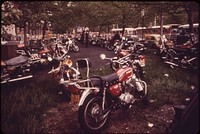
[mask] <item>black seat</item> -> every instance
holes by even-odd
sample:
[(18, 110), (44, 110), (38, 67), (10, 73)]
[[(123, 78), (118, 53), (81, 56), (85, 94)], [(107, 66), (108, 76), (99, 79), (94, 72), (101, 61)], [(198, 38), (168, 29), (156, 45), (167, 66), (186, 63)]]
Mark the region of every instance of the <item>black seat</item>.
[(102, 87), (102, 81), (100, 77), (91, 77), (90, 79), (92, 83), (92, 86), (97, 87)]
[(111, 85), (109, 84), (114, 83), (118, 81), (119, 80), (119, 76), (117, 74), (113, 73), (114, 74), (110, 74), (105, 76), (101, 76), (101, 79), (103, 83), (108, 83), (108, 85)]
[(96, 87), (99, 87), (106, 86), (102, 84), (106, 84), (108, 86), (111, 84), (115, 83), (119, 80), (119, 76), (117, 74), (113, 73), (114, 74), (111, 74), (103, 76), (94, 76), (90, 78), (92, 82), (92, 85)]

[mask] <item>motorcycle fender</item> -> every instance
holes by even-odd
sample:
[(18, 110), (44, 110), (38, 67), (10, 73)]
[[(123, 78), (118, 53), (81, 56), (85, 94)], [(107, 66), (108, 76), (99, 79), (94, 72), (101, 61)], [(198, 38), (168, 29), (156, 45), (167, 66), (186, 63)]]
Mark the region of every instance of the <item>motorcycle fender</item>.
[(85, 90), (84, 90), (81, 96), (78, 106), (80, 107), (83, 103), (85, 99), (88, 95), (92, 93), (92, 90), (91, 89), (87, 89)]

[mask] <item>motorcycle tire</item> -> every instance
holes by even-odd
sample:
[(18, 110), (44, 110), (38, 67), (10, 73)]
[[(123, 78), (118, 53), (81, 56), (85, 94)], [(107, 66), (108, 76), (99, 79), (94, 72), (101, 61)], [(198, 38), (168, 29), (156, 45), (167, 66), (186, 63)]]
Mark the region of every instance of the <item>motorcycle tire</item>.
[(97, 133), (104, 129), (106, 125), (108, 120), (109, 114), (107, 116), (103, 117), (103, 112), (101, 108), (102, 102), (102, 98), (100, 96), (96, 96), (93, 94), (89, 94), (85, 99), (83, 103), (84, 104), (80, 106), (78, 110), (78, 119), (80, 127), (86, 131), (86, 132), (93, 133)]
[(73, 50), (75, 52), (79, 52), (80, 50), (80, 48), (76, 45), (74, 45)]
[(113, 51), (115, 47), (112, 45), (108, 44), (107, 48), (109, 51)]

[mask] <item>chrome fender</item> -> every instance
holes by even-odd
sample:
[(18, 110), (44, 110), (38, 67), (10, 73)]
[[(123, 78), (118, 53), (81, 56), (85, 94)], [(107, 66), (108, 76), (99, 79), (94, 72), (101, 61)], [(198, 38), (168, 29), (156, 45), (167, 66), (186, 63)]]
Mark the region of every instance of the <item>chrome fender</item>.
[(87, 96), (92, 93), (92, 90), (90, 89), (85, 89), (82, 94), (78, 105), (80, 107), (83, 103)]

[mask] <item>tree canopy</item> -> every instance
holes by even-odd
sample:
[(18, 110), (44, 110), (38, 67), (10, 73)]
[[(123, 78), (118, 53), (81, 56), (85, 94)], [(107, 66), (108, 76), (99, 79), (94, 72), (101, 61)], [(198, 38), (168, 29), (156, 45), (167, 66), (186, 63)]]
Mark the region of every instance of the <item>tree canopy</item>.
[(141, 11), (145, 11), (144, 18), (144, 26), (148, 26), (154, 22), (155, 18), (157, 18), (158, 23), (156, 24), (160, 25), (160, 20), (161, 13), (164, 17), (164, 24), (171, 23), (178, 23), (183, 24), (188, 23), (190, 24), (198, 22), (199, 7), (198, 3), (194, 2), (166, 2), (150, 2), (128, 1), (82, 1), (84, 2), (78, 1), (7, 1), (2, 4), (2, 19), (1, 23), (4, 25), (14, 24), (19, 27), (25, 27), (27, 22), (29, 29), (36, 29), (40, 28), (44, 31), (43, 34), (45, 34), (45, 30), (50, 29), (55, 33), (64, 33), (69, 30), (82, 26), (89, 27), (91, 30), (108, 31), (110, 27), (111, 29), (113, 24), (116, 24), (124, 29), (126, 27), (136, 27), (141, 26), (142, 22)]

